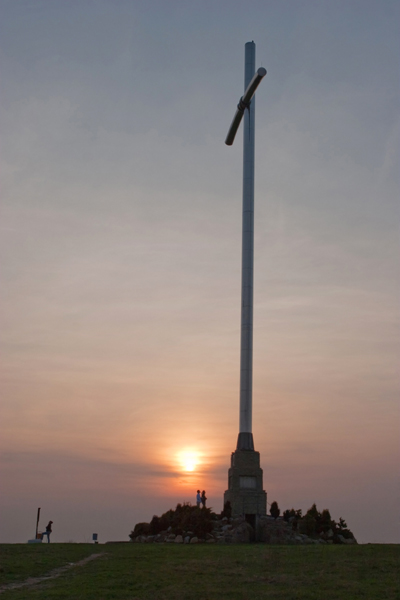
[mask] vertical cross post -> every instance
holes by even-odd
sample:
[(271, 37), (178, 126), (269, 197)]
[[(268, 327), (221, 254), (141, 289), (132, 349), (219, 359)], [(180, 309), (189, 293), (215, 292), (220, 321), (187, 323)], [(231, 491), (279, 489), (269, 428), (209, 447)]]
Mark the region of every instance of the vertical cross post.
[(242, 239), (242, 277), (241, 300), (241, 342), (240, 365), (240, 413), (239, 434), (237, 444), (237, 450), (254, 450), (252, 430), (252, 374), (253, 352), (253, 295), (254, 251), (254, 166), (255, 144), (255, 101), (254, 94), (261, 80), (266, 74), (265, 68), (259, 68), (255, 73), (255, 42), (247, 42), (245, 46), (245, 63), (244, 94), (241, 98), (225, 142), (228, 145), (232, 145), (238, 128), (243, 117), (244, 119), (243, 148), (243, 204)]
[[(241, 297), (241, 333), (240, 356), (240, 423), (237, 449), (254, 449), (252, 430), (252, 389), (253, 335), (253, 300), (254, 246), (254, 164), (255, 142), (255, 99), (254, 97), (244, 111), (243, 146), (243, 206), (242, 229), (242, 274)], [(245, 46), (245, 67), (244, 90), (246, 90), (255, 73), (255, 42), (248, 42)]]
[(252, 393), (253, 349), (253, 282), (254, 260), (254, 209), (255, 105), (254, 94), (261, 80), (266, 74), (264, 67), (255, 71), (255, 42), (248, 42), (245, 46), (245, 67), (244, 94), (240, 99), (234, 118), (225, 141), (226, 145), (232, 145), (241, 120), (244, 119), (243, 143), (243, 197), (242, 254), (241, 313), (240, 389), (240, 413), (239, 432), (236, 451), (231, 454), (231, 467), (228, 474), (228, 489), (224, 495), (224, 506), (230, 504), (232, 516), (243, 515), (256, 531), (258, 518), (266, 514), (266, 493), (263, 489), (263, 472), (260, 466), (260, 454), (254, 450), (252, 427)]

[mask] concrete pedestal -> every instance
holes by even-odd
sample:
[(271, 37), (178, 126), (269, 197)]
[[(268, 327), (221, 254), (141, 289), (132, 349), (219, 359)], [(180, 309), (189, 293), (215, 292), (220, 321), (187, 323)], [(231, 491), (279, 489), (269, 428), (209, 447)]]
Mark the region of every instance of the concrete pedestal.
[(231, 505), (233, 517), (244, 516), (251, 524), (256, 523), (256, 516), (266, 516), (267, 495), (263, 488), (263, 472), (260, 466), (260, 453), (253, 450), (243, 450), (237, 449), (231, 456), (231, 466), (228, 473), (228, 485), (229, 489), (224, 493), (224, 505), (228, 500)]

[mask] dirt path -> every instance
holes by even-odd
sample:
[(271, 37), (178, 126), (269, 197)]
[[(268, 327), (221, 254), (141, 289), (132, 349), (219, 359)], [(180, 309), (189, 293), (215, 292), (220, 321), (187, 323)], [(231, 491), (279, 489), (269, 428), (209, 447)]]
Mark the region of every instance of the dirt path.
[(47, 575), (39, 577), (35, 577), (29, 578), (22, 582), (17, 582), (4, 585), (0, 586), (0, 594), (6, 591), (32, 586), (41, 583), (54, 579), (60, 576), (66, 572), (73, 568), (82, 566), (91, 561), (95, 559), (105, 555), (107, 553), (100, 553), (96, 554), (93, 554), (75, 563), (69, 563), (65, 566), (59, 567), (53, 570)]

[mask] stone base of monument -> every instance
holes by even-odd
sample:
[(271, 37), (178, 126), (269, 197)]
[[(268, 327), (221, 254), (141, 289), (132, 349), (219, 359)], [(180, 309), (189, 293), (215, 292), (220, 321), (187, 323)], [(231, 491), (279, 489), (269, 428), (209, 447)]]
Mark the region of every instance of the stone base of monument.
[(245, 450), (237, 449), (231, 456), (231, 466), (228, 473), (228, 482), (229, 488), (224, 495), (224, 504), (229, 501), (232, 509), (232, 518), (243, 516), (246, 520), (253, 527), (254, 531), (258, 531), (258, 518), (266, 515), (267, 496), (263, 488), (263, 471), (260, 467), (260, 453), (253, 450)]

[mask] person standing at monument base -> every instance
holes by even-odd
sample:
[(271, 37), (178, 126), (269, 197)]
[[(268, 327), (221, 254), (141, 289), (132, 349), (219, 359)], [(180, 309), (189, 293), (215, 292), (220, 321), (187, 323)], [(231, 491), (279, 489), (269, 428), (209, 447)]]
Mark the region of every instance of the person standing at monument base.
[(205, 490), (203, 490), (201, 496), (201, 501), (203, 508), (206, 508), (206, 502), (207, 498), (206, 497)]
[(201, 501), (202, 501), (201, 499), (200, 490), (197, 490), (196, 500), (197, 508), (200, 508)]

